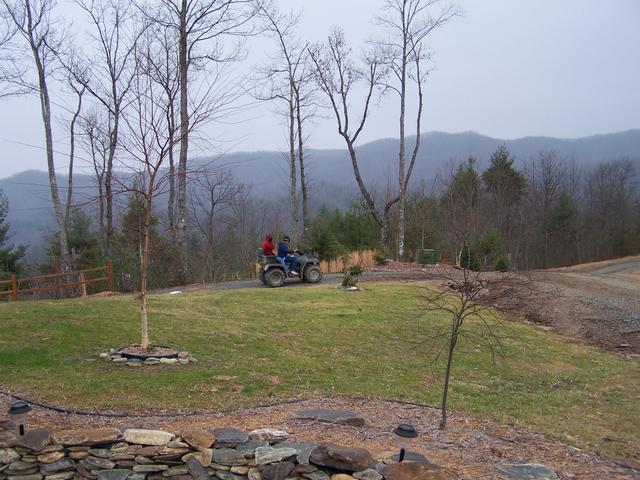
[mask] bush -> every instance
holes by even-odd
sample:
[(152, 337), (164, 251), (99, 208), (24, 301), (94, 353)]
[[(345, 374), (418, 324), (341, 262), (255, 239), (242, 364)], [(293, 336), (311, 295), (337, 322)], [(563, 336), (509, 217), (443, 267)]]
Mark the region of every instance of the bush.
[(376, 265), (381, 266), (386, 265), (387, 261), (387, 255), (383, 252), (376, 251), (374, 254), (373, 258)]
[(507, 272), (508, 271), (510, 267), (510, 263), (508, 258), (507, 255), (503, 254), (498, 257), (498, 258), (495, 265), (495, 269), (498, 271), (503, 272)]
[(342, 287), (357, 287), (359, 280), (359, 276), (363, 273), (364, 269), (359, 263), (355, 265), (345, 267), (342, 283)]
[(479, 271), (481, 266), (479, 257), (472, 246), (467, 243), (463, 247), (460, 256), (460, 267), (468, 269), (474, 271)]

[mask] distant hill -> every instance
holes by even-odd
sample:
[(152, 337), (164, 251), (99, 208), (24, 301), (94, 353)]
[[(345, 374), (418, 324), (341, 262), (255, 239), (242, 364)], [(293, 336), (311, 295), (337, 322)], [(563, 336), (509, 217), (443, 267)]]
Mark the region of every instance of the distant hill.
[[(462, 161), (471, 155), (476, 156), (481, 167), (487, 164), (491, 153), (503, 143), (521, 164), (538, 155), (541, 151), (552, 150), (562, 157), (575, 160), (578, 165), (591, 167), (605, 161), (626, 156), (640, 160), (640, 130), (630, 130), (623, 132), (591, 136), (577, 139), (565, 139), (546, 137), (527, 137), (511, 140), (492, 138), (473, 132), (454, 133), (430, 132), (423, 135), (422, 146), (414, 171), (414, 182), (422, 178), (430, 181), (438, 171), (449, 163)], [(43, 255), (43, 238), (54, 226), (47, 175), (43, 172), (30, 170), (0, 180), (0, 187), (8, 196), (10, 203), (10, 219), (14, 242), (30, 244), (29, 256), (33, 259)], [(286, 158), (280, 151), (234, 152), (217, 159), (198, 158), (193, 161), (230, 168), (239, 180), (253, 186), (252, 190), (256, 196), (287, 197)], [(312, 197), (314, 205), (343, 206), (358, 194), (347, 150), (326, 150), (312, 149), (307, 152), (308, 169), (312, 184)], [(389, 175), (394, 176), (398, 139), (381, 139), (359, 146), (358, 151), (362, 173), (368, 183), (385, 186)], [(89, 176), (75, 175), (76, 201), (82, 204), (91, 195), (95, 180)], [(60, 175), (58, 179), (60, 187), (65, 186), (66, 176)], [(413, 136), (408, 143), (413, 145)]]

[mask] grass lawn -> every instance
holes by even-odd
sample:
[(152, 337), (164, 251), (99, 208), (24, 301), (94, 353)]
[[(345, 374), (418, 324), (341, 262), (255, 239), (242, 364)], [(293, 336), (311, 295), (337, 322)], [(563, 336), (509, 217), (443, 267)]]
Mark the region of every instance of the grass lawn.
[[(441, 392), (440, 365), (433, 371), (425, 348), (418, 340), (448, 320), (441, 315), (418, 316), (424, 292), (417, 284), (369, 283), (362, 292), (344, 293), (328, 285), (299, 289), (258, 289), (153, 297), (150, 304), (150, 333), (154, 343), (174, 345), (191, 352), (200, 362), (188, 366), (133, 368), (111, 364), (97, 357), (100, 352), (114, 346), (138, 341), (138, 302), (132, 297), (5, 303), (0, 304), (0, 385), (53, 403), (90, 409), (229, 409), (300, 396), (310, 397), (321, 394), (356, 394), (437, 404)], [(454, 365), (450, 405), (453, 409), (510, 424), (525, 426), (576, 445), (625, 459), (640, 445), (640, 363), (573, 342), (519, 323), (506, 322), (503, 331), (507, 355), (493, 364), (487, 350), (467, 340), (460, 343)], [(597, 442), (605, 437), (615, 441)]]

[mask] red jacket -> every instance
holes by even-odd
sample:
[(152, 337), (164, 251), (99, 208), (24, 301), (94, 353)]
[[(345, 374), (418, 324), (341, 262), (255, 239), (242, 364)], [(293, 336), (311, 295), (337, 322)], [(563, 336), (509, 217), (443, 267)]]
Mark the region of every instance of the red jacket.
[(275, 248), (273, 243), (269, 234), (265, 235), (265, 239), (262, 244), (262, 249), (264, 254), (267, 255), (275, 255)]

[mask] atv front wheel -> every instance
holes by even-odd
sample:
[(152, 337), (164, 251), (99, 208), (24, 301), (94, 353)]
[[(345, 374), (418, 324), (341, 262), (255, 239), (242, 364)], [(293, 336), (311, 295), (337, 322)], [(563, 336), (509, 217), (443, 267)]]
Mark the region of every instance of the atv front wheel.
[(274, 288), (283, 286), (285, 282), (285, 275), (283, 271), (277, 268), (273, 268), (266, 272), (265, 277), (265, 283), (270, 287)]
[(319, 266), (315, 265), (311, 265), (304, 270), (304, 281), (311, 283), (319, 283), (322, 278), (322, 271)]

